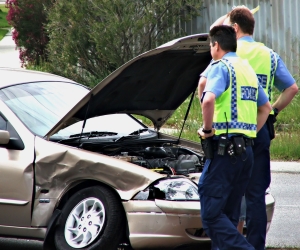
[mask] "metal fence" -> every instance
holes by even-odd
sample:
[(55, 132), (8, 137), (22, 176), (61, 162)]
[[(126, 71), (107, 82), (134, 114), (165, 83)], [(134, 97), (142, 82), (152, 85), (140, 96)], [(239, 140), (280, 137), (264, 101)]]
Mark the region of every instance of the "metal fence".
[(300, 56), (299, 52), (300, 40), (300, 15), (300, 0), (204, 0), (203, 8), (201, 11), (201, 16), (188, 23), (184, 23), (184, 29), (188, 34), (205, 33), (209, 31), (209, 27), (216, 19), (230, 11), (234, 5), (244, 5), (251, 9), (259, 5), (261, 9), (254, 15), (256, 22), (254, 36), (255, 40), (263, 43), (277, 52), (283, 60), (292, 74), (298, 79), (300, 75)]

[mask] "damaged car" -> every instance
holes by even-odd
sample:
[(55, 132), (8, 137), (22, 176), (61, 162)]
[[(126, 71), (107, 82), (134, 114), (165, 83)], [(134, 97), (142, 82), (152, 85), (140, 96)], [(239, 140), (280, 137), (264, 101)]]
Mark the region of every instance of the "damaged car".
[[(77, 249), (91, 250), (96, 249), (110, 250), (125, 249), (179, 249), (179, 247), (198, 246), (210, 240), (203, 231), (200, 215), (200, 204), (197, 185), (203, 167), (204, 159), (199, 143), (161, 133), (160, 129), (184, 101), (195, 93), (200, 73), (204, 70), (211, 60), (208, 34), (198, 34), (177, 39), (138, 56), (116, 70), (91, 90), (84, 86), (69, 79), (51, 74), (21, 69), (0, 68), (1, 81), (0, 86), (0, 152), (1, 158), (0, 169), (1, 173), (0, 190), (0, 236), (42, 240), (44, 249), (72, 250)], [(272, 219), (275, 201), (269, 191), (266, 196), (268, 228)], [(145, 125), (135, 115), (147, 117), (154, 125), (150, 127)]]

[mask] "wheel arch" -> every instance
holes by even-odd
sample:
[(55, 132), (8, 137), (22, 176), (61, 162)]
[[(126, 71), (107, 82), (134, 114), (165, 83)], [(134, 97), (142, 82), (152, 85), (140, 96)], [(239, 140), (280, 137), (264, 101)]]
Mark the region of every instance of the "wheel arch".
[(117, 191), (115, 189), (108, 185), (104, 183), (94, 180), (85, 180), (83, 181), (71, 184), (68, 189), (64, 192), (61, 198), (56, 206), (57, 209), (62, 209), (62, 208), (67, 202), (69, 198), (69, 197), (73, 196), (76, 192), (80, 190), (88, 187), (99, 186), (104, 186), (108, 188), (115, 193), (115, 195), (119, 197), (121, 201), (121, 198)]

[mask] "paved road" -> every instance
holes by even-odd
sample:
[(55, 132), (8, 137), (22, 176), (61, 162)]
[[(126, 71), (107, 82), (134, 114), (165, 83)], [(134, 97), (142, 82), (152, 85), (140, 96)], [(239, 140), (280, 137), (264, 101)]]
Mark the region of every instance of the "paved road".
[[(0, 238), (0, 249), (3, 250), (42, 250), (42, 243), (38, 241), (28, 240), (10, 239)], [(203, 247), (199, 248), (200, 247), (195, 248), (191, 248), (177, 249), (180, 250), (200, 250), (198, 249), (205, 250), (210, 250), (210, 245), (208, 244), (204, 244)], [(161, 250), (159, 249), (148, 249), (151, 250)]]
[[(284, 162), (276, 163), (272, 162), (272, 176), (271, 191), (276, 200), (275, 210), (270, 230), (267, 236), (267, 247), (272, 249), (277, 248), (294, 248), (300, 249), (300, 229), (299, 225), (300, 219), (299, 220), (300, 210), (300, 199), (298, 199), (300, 191), (300, 187), (299, 183), (300, 177), (300, 163), (282, 163)], [(0, 238), (0, 250), (42, 250), (42, 243), (38, 241), (19, 240)], [(211, 248), (207, 245), (200, 250), (208, 250)]]
[(4, 238), (0, 238), (0, 249), (3, 250), (42, 250), (42, 243), (38, 241), (30, 240), (11, 239)]
[(19, 53), (17, 49), (16, 51), (16, 47), (13, 40), (12, 41), (11, 31), (9, 31), (7, 35), (0, 41), (0, 67), (6, 67), (19, 68), (21, 67), (21, 63), (19, 59)]
[(271, 191), (275, 198), (276, 202), (275, 206), (275, 210), (272, 223), (269, 232), (267, 236), (267, 246), (280, 248), (281, 247), (293, 247), (300, 248), (300, 229), (299, 225), (300, 221), (300, 201), (299, 197), (300, 191), (300, 184), (299, 186), (300, 174), (297, 172), (273, 172), (272, 175)]

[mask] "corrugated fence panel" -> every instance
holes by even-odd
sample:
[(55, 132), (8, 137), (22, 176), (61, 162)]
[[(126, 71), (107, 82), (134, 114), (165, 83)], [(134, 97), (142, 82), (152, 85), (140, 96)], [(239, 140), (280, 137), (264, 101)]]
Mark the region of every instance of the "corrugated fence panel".
[(208, 32), (211, 24), (221, 16), (229, 12), (233, 6), (244, 5), (251, 9), (259, 5), (261, 9), (254, 15), (256, 22), (254, 36), (254, 40), (261, 42), (275, 50), (282, 58), (285, 63), (292, 74), (298, 77), (300, 74), (300, 57), (299, 53), (300, 39), (300, 32), (299, 28), (300, 18), (300, 0), (204, 0), (203, 8), (201, 11), (201, 16), (189, 23), (185, 23), (185, 29), (189, 34), (202, 33)]

